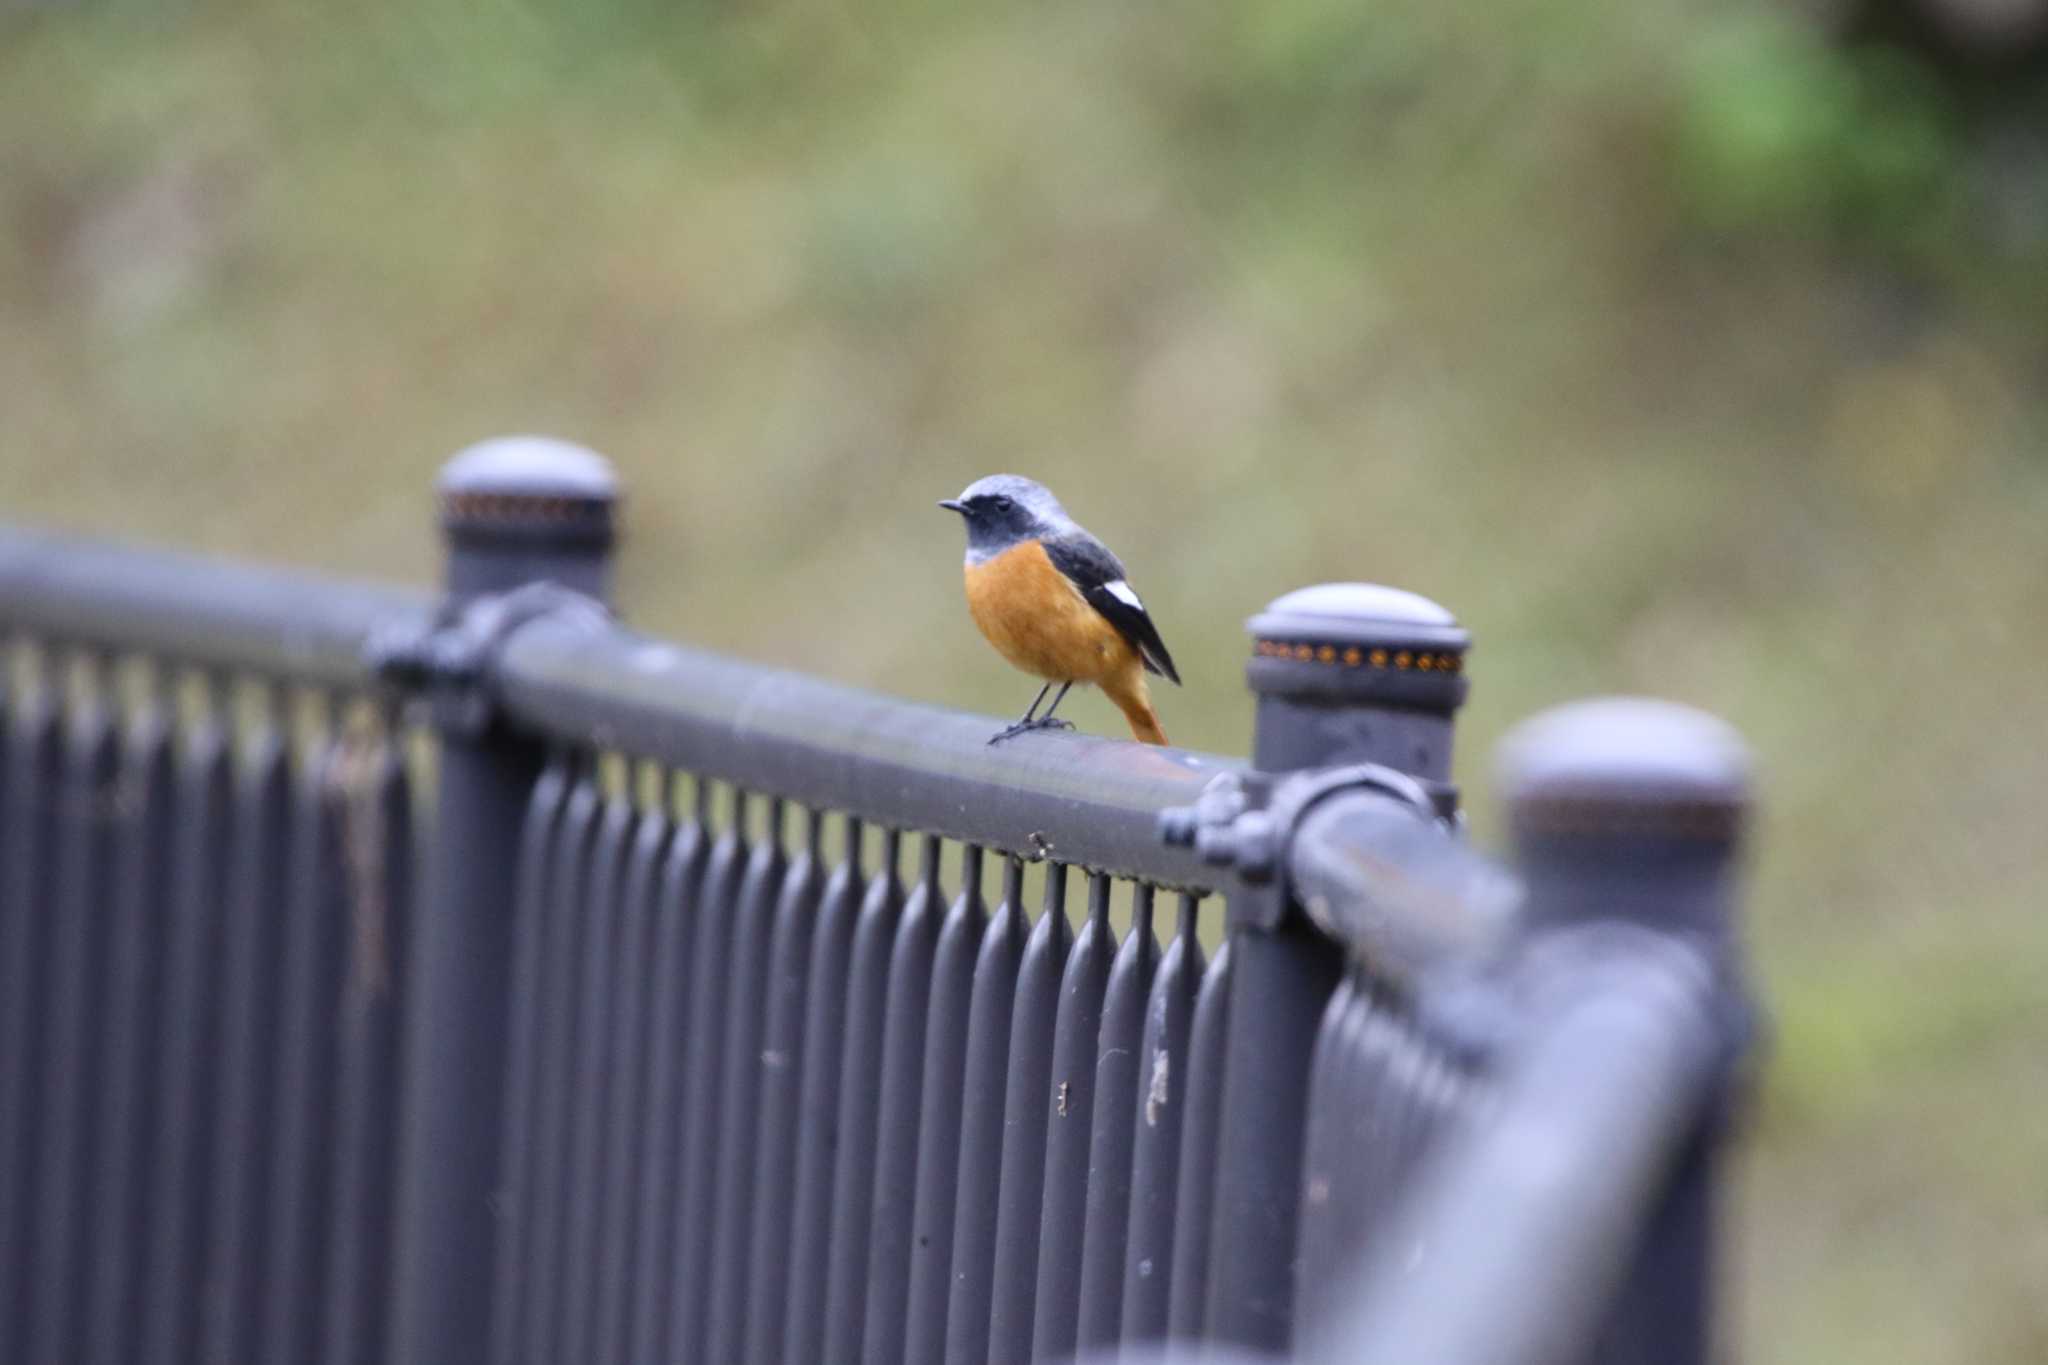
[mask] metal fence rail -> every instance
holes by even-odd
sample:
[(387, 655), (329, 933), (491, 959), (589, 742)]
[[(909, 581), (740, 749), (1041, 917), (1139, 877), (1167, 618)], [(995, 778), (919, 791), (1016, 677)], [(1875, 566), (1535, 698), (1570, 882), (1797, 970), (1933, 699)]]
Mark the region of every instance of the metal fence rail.
[[(1329, 586), (1287, 596), (1253, 621), (1254, 746), (1248, 763), (1065, 734), (988, 747), (993, 724), (645, 639), (605, 613), (615, 494), (603, 463), (574, 448), (530, 440), (480, 446), (451, 464), (440, 489), (451, 554), (445, 600), (0, 530), (0, 627), (14, 638), (0, 798), (0, 1354), (11, 1360), (369, 1362), (1025, 1362), (1191, 1341), (1317, 1359), (1686, 1360), (1705, 1351), (1712, 1161), (1745, 1012), (1732, 950), (1730, 875), (1746, 793), (1738, 750), (1693, 714), (1609, 705), (1528, 730), (1507, 787), (1520, 855), (1510, 871), (1465, 845), (1449, 772), (1467, 638), (1438, 606), (1392, 590)], [(1513, 1296), (1507, 1249), (1546, 1264), (1545, 1289)], [(434, 798), (415, 816), (408, 756)]]
[(426, 623), (437, 603), (433, 595), (400, 587), (336, 581), (274, 568), (236, 564), (166, 551), (148, 551), (8, 526), (0, 537), (0, 626), (20, 636), (87, 649), (156, 658), (176, 666), (225, 674), (246, 674), (300, 687), (357, 692), (370, 681), (364, 647), (377, 632)]

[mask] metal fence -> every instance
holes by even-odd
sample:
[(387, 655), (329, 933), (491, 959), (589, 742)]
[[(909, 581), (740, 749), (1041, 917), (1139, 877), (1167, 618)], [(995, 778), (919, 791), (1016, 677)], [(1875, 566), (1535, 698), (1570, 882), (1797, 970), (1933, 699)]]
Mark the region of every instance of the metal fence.
[(604, 610), (616, 494), (603, 463), (572, 447), (518, 440), (466, 451), (442, 478), (449, 590), (439, 599), (0, 530), (0, 623), (15, 643), (0, 705), (0, 1358), (30, 1362), (841, 1363), (1128, 1359), (1190, 1346), (1331, 1361), (1704, 1361), (1710, 1348), (1713, 1185), (1748, 1028), (1730, 907), (1748, 786), (1740, 744), (1707, 717), (1650, 702), (1591, 702), (1526, 723), (1503, 757), (1514, 868), (1471, 852), (1448, 774), (1468, 639), (1440, 607), (1390, 590), (1335, 585), (1285, 596), (1253, 621), (1251, 762), (1065, 734), (988, 747), (989, 720), (913, 705), (636, 636)]

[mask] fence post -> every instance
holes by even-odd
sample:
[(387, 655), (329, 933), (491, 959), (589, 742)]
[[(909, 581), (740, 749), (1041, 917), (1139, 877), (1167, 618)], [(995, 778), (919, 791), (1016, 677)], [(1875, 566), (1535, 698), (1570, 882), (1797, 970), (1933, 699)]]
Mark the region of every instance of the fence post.
[[(1343, 951), (1311, 926), (1297, 904), (1261, 907), (1249, 898), (1233, 898), (1228, 918), (1232, 964), (1205, 1328), (1206, 1338), (1271, 1351), (1290, 1345), (1310, 1061), (1321, 1016), (1343, 968)], [(1360, 584), (1326, 584), (1286, 594), (1249, 622), (1255, 648), (1246, 675), (1256, 700), (1252, 765), (1264, 773), (1370, 762), (1403, 771), (1448, 797), (1454, 716), (1467, 690), (1462, 666), (1469, 638), (1447, 611), (1424, 598), (1389, 588)]]
[[(438, 802), (428, 888), (417, 923), (409, 987), (393, 1293), (397, 1296), (391, 1358), (409, 1365), (487, 1360), (494, 1257), (518, 834), (542, 757), (541, 746), (478, 717), (474, 707), (436, 707)], [(438, 485), (441, 522), (448, 546), (446, 580), (452, 609), (476, 597), (547, 580), (601, 599), (607, 594), (617, 489), (610, 467), (596, 454), (565, 442), (523, 437), (488, 441), (462, 451), (444, 466)]]
[(1527, 895), (1524, 912), (1531, 931), (1620, 922), (1689, 940), (1715, 965), (1719, 1021), (1726, 1048), (1718, 1086), (1700, 1107), (1702, 1118), (1676, 1159), (1607, 1316), (1594, 1360), (1699, 1365), (1711, 1358), (1715, 1192), (1720, 1159), (1740, 1092), (1734, 1067), (1753, 1034), (1752, 1008), (1743, 980), (1736, 930), (1736, 886), (1751, 800), (1748, 750), (1733, 730), (1709, 715), (1668, 702), (1608, 697), (1560, 707), (1526, 721), (1502, 742), (1500, 780)]

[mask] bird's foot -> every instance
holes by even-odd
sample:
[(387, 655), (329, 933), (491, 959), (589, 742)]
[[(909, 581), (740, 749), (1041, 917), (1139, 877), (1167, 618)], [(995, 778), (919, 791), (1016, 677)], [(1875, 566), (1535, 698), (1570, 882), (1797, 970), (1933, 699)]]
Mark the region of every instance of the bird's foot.
[(1072, 721), (1048, 716), (1014, 723), (992, 736), (986, 743), (992, 746), (1022, 733), (1041, 730), (1072, 730), (1074, 726)]

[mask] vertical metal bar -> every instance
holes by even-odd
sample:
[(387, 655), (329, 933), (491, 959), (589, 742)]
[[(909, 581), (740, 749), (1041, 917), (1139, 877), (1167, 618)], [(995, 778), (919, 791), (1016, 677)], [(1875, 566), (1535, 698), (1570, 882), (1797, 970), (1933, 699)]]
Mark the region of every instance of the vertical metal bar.
[[(855, 1365), (866, 1336), (870, 1285), (881, 1285), (901, 1305), (909, 1229), (907, 1214), (917, 1153), (912, 1143), (894, 1138), (918, 1133), (918, 1087), (924, 1073), (924, 1011), (912, 1006), (924, 1004), (938, 932), (938, 839), (926, 836), (917, 885), (906, 900), (897, 873), (902, 837), (890, 828), (883, 832), (883, 851), (854, 930), (854, 962), (846, 1032), (846, 1075), (840, 1089), (840, 1146), (831, 1181), (831, 1250), (825, 1278), (825, 1328), (820, 1350), (808, 1356), (831, 1365)], [(889, 1186), (904, 1194), (885, 1210), (878, 1192)], [(886, 1186), (884, 1160), (892, 1161)], [(901, 1327), (894, 1331), (901, 1352)]]
[[(890, 953), (903, 907), (903, 889), (898, 869), (901, 841), (897, 830), (882, 831), (880, 861), (853, 918), (843, 923), (830, 912), (821, 919), (811, 971), (816, 1006), (806, 1024), (805, 1080), (796, 1221), (792, 1232), (790, 1290), (780, 1361), (818, 1362), (827, 1355), (827, 1340), (839, 1340), (858, 1350), (863, 1283), (857, 1272), (866, 1256), (849, 1266), (839, 1317), (832, 1311), (838, 1267), (835, 1252), (842, 1238), (865, 1248), (870, 1225), (876, 1153), (875, 1131), (882, 1084), (883, 1037)], [(857, 822), (848, 821), (849, 858), (859, 847)], [(838, 1015), (824, 996), (831, 981), (838, 981)]]
[(329, 727), (294, 782), (290, 858), (292, 892), (288, 900), (280, 1032), (276, 1072), (276, 1110), (271, 1149), (268, 1302), (265, 1312), (262, 1359), (273, 1362), (298, 1362), (316, 1359), (319, 1292), (323, 1283), (328, 1221), (339, 1015), (346, 945), (341, 841), (324, 796), (331, 769), (341, 761), (330, 703)]
[(691, 815), (670, 840), (661, 868), (650, 971), (653, 979), (647, 1068), (647, 1132), (636, 1201), (636, 1232), (627, 1360), (634, 1365), (658, 1365), (667, 1359), (665, 1343), (669, 1304), (677, 1292), (674, 1269), (686, 1154), (682, 1150), (684, 1097), (687, 1093), (685, 1025), (692, 1007), (693, 953), (711, 843), (708, 782), (697, 781)]
[(521, 1309), (525, 1299), (525, 1271), (533, 1230), (545, 1012), (546, 946), (552, 859), (573, 779), (574, 760), (566, 751), (555, 753), (532, 787), (517, 854), (518, 861), (505, 1100), (501, 1157), (501, 1227), (496, 1243), (492, 1295), (491, 1360), (509, 1362), (526, 1358)]
[(579, 908), (582, 935), (575, 1008), (577, 1012), (571, 1131), (565, 1175), (564, 1259), (558, 1272), (563, 1280), (552, 1355), (555, 1360), (587, 1360), (595, 1332), (599, 1238), (604, 1182), (605, 1127), (614, 1084), (617, 1043), (610, 1029), (616, 998), (620, 991), (620, 943), (626, 864), (636, 820), (630, 792), (622, 786), (605, 796), (593, 847), (586, 893)]
[(161, 1122), (144, 1311), (144, 1357), (154, 1362), (185, 1362), (196, 1354), (199, 1297), (209, 1198), (211, 1127), (215, 1111), (219, 1017), (216, 970), (224, 952), (222, 903), (229, 850), (228, 836), (232, 778), (229, 745), (218, 680), (208, 679), (203, 713), (188, 735), (180, 782), (185, 789), (174, 857), (173, 920), (167, 935)]
[(62, 717), (48, 659), (40, 685), (16, 700), (8, 749), (5, 803), (9, 821), (0, 877), (4, 877), (6, 943), (0, 966), (5, 975), (0, 1061), (0, 1355), (26, 1360), (34, 1306), (27, 1275), (37, 1259), (34, 1228), (38, 1183), (39, 1121), (44, 1113), (41, 1060), (50, 984), (44, 962), (55, 918), (51, 901), (53, 836), (63, 744)]
[(519, 866), (518, 836), (543, 759), (541, 747), (493, 728), (476, 735), (451, 726), (439, 732), (433, 873), (415, 929), (405, 990), (409, 1005), (402, 1077), (393, 1359), (419, 1365), (479, 1358), (488, 1350), (504, 1106), (510, 982)]
[(1232, 934), (1233, 978), (1225, 1061), (1225, 1102), (1218, 1140), (1207, 1329), (1215, 1340), (1261, 1349), (1283, 1350), (1290, 1342), (1297, 1221), (1299, 1213), (1308, 1065), (1323, 1009), (1340, 976), (1341, 954), (1298, 915), (1272, 930), (1248, 928)]
[[(520, 831), (544, 756), (539, 744), (490, 718), (493, 683), (489, 643), (469, 638), (487, 646), (466, 670), (439, 670), (435, 717), (439, 736), (435, 858), (411, 953), (400, 1133), (393, 1357), (404, 1365), (438, 1365), (485, 1358), (490, 1348), (506, 1079)], [(451, 459), (439, 479), (441, 517), (448, 544), (446, 583), (457, 606), (476, 596), (551, 581), (602, 599), (609, 574), (617, 487), (608, 465), (592, 452), (560, 442), (527, 438), (482, 443)], [(446, 638), (427, 641), (426, 656), (440, 656)]]
[(1371, 981), (1360, 979), (1339, 1038), (1343, 1065), (1337, 1074), (1337, 1140), (1343, 1150), (1330, 1155), (1328, 1168), (1318, 1173), (1304, 1166), (1303, 1207), (1327, 1185), (1329, 1233), (1321, 1251), (1326, 1260), (1321, 1266), (1305, 1257), (1296, 1318), (1311, 1341), (1340, 1305), (1335, 1296), (1347, 1272), (1407, 1195), (1403, 1133), (1424, 1055), (1410, 1023)]
[[(9, 769), (7, 758), (12, 749), (15, 720), (19, 707), (17, 658), (7, 637), (0, 634), (0, 854), (4, 854), (9, 837), (10, 821), (6, 775)], [(8, 916), (4, 864), (0, 864), (0, 944), (9, 941), (5, 925)], [(7, 1016), (0, 1012), (0, 1024), (7, 1023)]]
[(1369, 1006), (1359, 998), (1364, 986), (1355, 971), (1347, 974), (1330, 999), (1318, 1032), (1311, 1062), (1298, 1243), (1300, 1262), (1294, 1315), (1303, 1339), (1321, 1314), (1339, 1265), (1347, 1267), (1343, 1217), (1350, 1193), (1360, 1184), (1362, 1158), (1367, 1157), (1352, 1126), (1361, 1109), (1357, 1093), (1360, 1019)]
[(1030, 1360), (1045, 1191), (1048, 1129), (1053, 1113), (1053, 1060), (1056, 1020), (1062, 1004), (1062, 983), (1073, 938), (1064, 907), (1068, 868), (1055, 862), (1047, 866), (1043, 910), (1027, 942), (1018, 977), (1010, 1040), (1008, 1091), (1005, 1102), (994, 1262), (985, 1324), (985, 1359), (992, 1365), (1023, 1365)]
[(676, 1228), (676, 1271), (672, 1277), (664, 1360), (685, 1365), (704, 1359), (701, 1350), (707, 1324), (713, 1264), (723, 1066), (731, 1020), (727, 1010), (743, 879), (751, 863), (745, 832), (748, 795), (734, 790), (728, 825), (711, 849), (696, 914), (691, 987), (681, 1156), (683, 1169)]
[(389, 1273), (393, 1237), (401, 1025), (405, 1009), (404, 986), (412, 926), (413, 872), (410, 794), (405, 769), (388, 725), (355, 736), (328, 792), (341, 828), (349, 915), (348, 969), (342, 995), (342, 1040), (333, 1221), (328, 1266), (325, 1359), (328, 1365), (379, 1365), (386, 1358), (387, 1298), (384, 1276)]
[(17, 821), (23, 814), (14, 804), (12, 756), (17, 749), (16, 722), (21, 708), (15, 655), (8, 641), (0, 637), (0, 987), (10, 994), (0, 1005), (0, 1097), (9, 1103), (0, 1109), (0, 1150), (10, 1154), (10, 1163), (0, 1167), (0, 1253), (0, 1350), (16, 1356), (23, 1351), (26, 1324), (17, 1320), (20, 1303), (14, 1278), (18, 1267), (26, 1264), (22, 1246), (24, 1229), (15, 1225), (15, 1171), (11, 1156), (22, 1144), (15, 1134), (23, 1121), (13, 1100), (24, 1087), (16, 1056), (27, 1022), (15, 1016), (28, 1002), (18, 997), (27, 965), (10, 957), (21, 950), (33, 920), (26, 905), (17, 903), (12, 891), (8, 858), (14, 851)]
[(275, 1100), (279, 1001), (290, 823), (291, 768), (284, 695), (275, 684), (265, 683), (237, 782), (235, 818), (238, 834), (228, 896), (221, 1074), (223, 1085), (213, 1161), (216, 1172), (201, 1355), (211, 1365), (239, 1365), (254, 1355), (260, 1329), (268, 1209), (264, 1164)]
[(38, 1162), (40, 1201), (35, 1290), (38, 1329), (32, 1359), (68, 1365), (76, 1358), (84, 1326), (89, 1247), (79, 1235), (93, 1223), (91, 1174), (100, 1133), (100, 1020), (105, 1008), (111, 865), (117, 819), (118, 738), (102, 660), (86, 655), (78, 659), (84, 695), (72, 714), (57, 801), (54, 917), (49, 965), (52, 1012), (45, 1056), (43, 1143)]
[[(807, 813), (803, 854), (791, 868), (777, 913), (770, 950), (766, 1026), (760, 1058), (762, 1078), (757, 1132), (746, 1319), (741, 1359), (771, 1365), (780, 1360), (791, 1303), (792, 1221), (798, 1216), (799, 1144), (808, 1141), (828, 1153), (830, 1132), (836, 1113), (836, 1087), (847, 984), (843, 962), (864, 888), (859, 821), (848, 821), (846, 853), (830, 873), (820, 895), (822, 813)], [(820, 964), (815, 953), (837, 941), (837, 952)], [(829, 1190), (812, 1191), (822, 1208), (829, 1208)]]
[(1189, 1062), (1177, 1208), (1169, 1322), (1169, 1336), (1178, 1341), (1195, 1340), (1201, 1335), (1207, 1307), (1217, 1146), (1224, 1098), (1224, 1056), (1232, 966), (1231, 946), (1226, 938), (1205, 972), (1196, 1004), (1189, 1045)]
[(1430, 1044), (1417, 1033), (1418, 1044), (1423, 1047), (1423, 1073), (1416, 1088), (1412, 1119), (1404, 1130), (1401, 1151), (1403, 1189), (1413, 1183), (1417, 1171), (1472, 1109), (1474, 1089), (1472, 1078), (1457, 1059)]
[[(877, 995), (883, 1014), (879, 1100), (875, 1108), (875, 1157), (869, 1195), (872, 1217), (865, 1226), (859, 1221), (858, 1188), (853, 1179), (837, 1182), (844, 1193), (835, 1216), (824, 1359), (827, 1365), (857, 1365), (861, 1361), (901, 1361), (907, 1334), (904, 1321), (915, 1232), (914, 1209), (922, 1118), (924, 1062), (937, 948), (946, 914), (939, 871), (941, 840), (929, 834), (923, 838), (918, 882), (904, 905), (891, 945), (885, 987), (866, 986), (871, 1009)], [(850, 1150), (840, 1168), (846, 1172), (856, 1157)]]
[(1006, 860), (1002, 901), (985, 933), (975, 972), (963, 1083), (960, 1156), (955, 1197), (952, 1260), (944, 1317), (943, 1354), (949, 1365), (978, 1365), (988, 1354), (990, 1308), (999, 1220), (1009, 1062), (1019, 980), (1030, 928), (1022, 902), (1022, 862), (1014, 856)]
[[(1158, 950), (1152, 932), (1154, 889), (1145, 883), (1134, 887), (1132, 928), (1111, 966), (1099, 1038), (1081, 1278), (1080, 1310), (1075, 1326), (1077, 1347), (1084, 1350), (1113, 1348), (1121, 1330), (1122, 1293), (1128, 1233), (1135, 1118), (1138, 1104), (1144, 1012), (1157, 966)], [(1039, 1342), (1039, 1359), (1058, 1359), (1066, 1354), (1058, 1341)]]
[[(154, 1165), (163, 962), (164, 904), (170, 885), (176, 797), (175, 735), (166, 687), (154, 686), (135, 717), (127, 741), (123, 798), (136, 816), (123, 827), (114, 904), (116, 919), (109, 968), (111, 986), (106, 1019), (108, 1091), (100, 1195), (92, 1239), (95, 1248), (86, 1358), (93, 1365), (128, 1365), (138, 1352), (143, 1252), (148, 1244), (149, 1174)], [(250, 1317), (258, 1316), (259, 1304), (250, 1302)]]
[(976, 963), (988, 921), (981, 892), (983, 850), (971, 844), (962, 850), (961, 893), (941, 928), (925, 1035), (926, 1047), (904, 1348), (899, 1358), (909, 1365), (931, 1365), (943, 1356), (961, 1144), (963, 1094)]
[(1404, 1020), (1383, 1018), (1377, 1021), (1382, 1050), (1375, 1072), (1376, 1099), (1366, 1116), (1367, 1151), (1373, 1177), (1366, 1185), (1371, 1213), (1384, 1213), (1406, 1196), (1407, 1178), (1420, 1139), (1421, 1089), (1427, 1082), (1432, 1063), (1421, 1040)]
[[(0, 635), (0, 854), (5, 851), (10, 826), (7, 784), (5, 776), (8, 770), (7, 756), (11, 752), (16, 718), (20, 702), (15, 653), (5, 635)], [(0, 865), (0, 923), (4, 923), (6, 905), (4, 865)], [(6, 942), (5, 929), (0, 929), (0, 942)], [(7, 1016), (0, 1014), (0, 1022), (4, 1022)]]
[(1122, 1340), (1126, 1345), (1164, 1339), (1168, 1329), (1175, 1214), (1190, 1062), (1188, 1045), (1194, 1009), (1205, 966), (1197, 934), (1199, 895), (1187, 891), (1180, 894), (1177, 934), (1163, 957), (1148, 1000), (1140, 1064), (1140, 1093), (1134, 1127), (1131, 1204), (1122, 1309)]
[(1341, 1139), (1349, 1148), (1328, 1173), (1332, 1183), (1332, 1218), (1336, 1228), (1359, 1228), (1362, 1240), (1378, 1225), (1399, 1193), (1390, 1183), (1389, 1141), (1394, 1093), (1390, 1072), (1405, 1042), (1400, 1021), (1363, 989), (1353, 995), (1352, 1017), (1341, 1041), (1349, 1056), (1342, 1081), (1356, 1090), (1346, 1112), (1347, 1125)]
[(552, 855), (543, 938), (539, 1041), (540, 1068), (536, 1099), (540, 1118), (534, 1153), (533, 1201), (522, 1302), (525, 1317), (522, 1328), (528, 1365), (551, 1365), (556, 1359), (556, 1334), (561, 1315), (565, 1272), (565, 1233), (570, 1195), (569, 1162), (575, 1064), (577, 1059), (578, 973), (588, 921), (586, 893), (602, 803), (596, 780), (594, 755), (582, 755), (557, 831)]
[(598, 1253), (600, 1294), (595, 1335), (586, 1345), (586, 1360), (619, 1363), (628, 1332), (641, 1207), (635, 1195), (642, 1185), (653, 1115), (649, 1110), (652, 996), (671, 986), (660, 974), (659, 937), (663, 861), (673, 833), (662, 774), (647, 773), (658, 797), (640, 811), (633, 836), (622, 896), (617, 982), (611, 1031), (615, 1048), (605, 1160), (605, 1183)]
[(762, 1045), (765, 1032), (771, 943), (779, 901), (800, 881), (815, 881), (816, 860), (800, 854), (795, 876), (783, 846), (785, 803), (777, 798), (770, 800), (764, 833), (753, 849), (742, 890), (734, 941), (729, 1031), (720, 1102), (721, 1127), (715, 1221), (716, 1250), (711, 1275), (712, 1297), (707, 1309), (700, 1359), (739, 1362), (744, 1346), (751, 1208), (755, 1192), (755, 1140), (762, 1082)]
[(1043, 1206), (1031, 1338), (1035, 1359), (1072, 1352), (1079, 1308), (1099, 1036), (1105, 992), (1117, 946), (1109, 915), (1112, 880), (1100, 872), (1090, 878), (1088, 915), (1074, 942), (1061, 983), (1049, 1082), (1052, 1102), (1047, 1125)]

